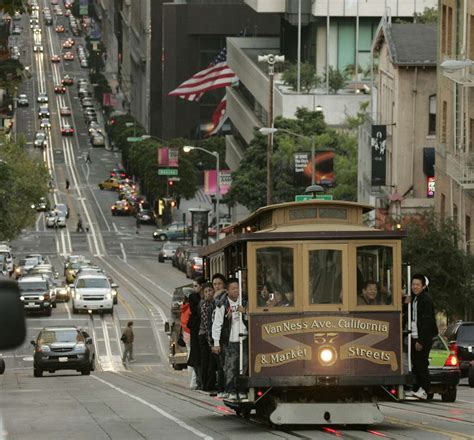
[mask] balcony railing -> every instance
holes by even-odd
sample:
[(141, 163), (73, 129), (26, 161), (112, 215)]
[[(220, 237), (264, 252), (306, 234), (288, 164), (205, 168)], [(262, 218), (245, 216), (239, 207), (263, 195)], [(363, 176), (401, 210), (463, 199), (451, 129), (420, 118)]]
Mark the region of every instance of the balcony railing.
[(447, 154), (446, 159), (446, 173), (458, 183), (463, 186), (464, 189), (474, 190), (474, 165), (472, 165), (474, 157), (470, 157), (466, 158)]

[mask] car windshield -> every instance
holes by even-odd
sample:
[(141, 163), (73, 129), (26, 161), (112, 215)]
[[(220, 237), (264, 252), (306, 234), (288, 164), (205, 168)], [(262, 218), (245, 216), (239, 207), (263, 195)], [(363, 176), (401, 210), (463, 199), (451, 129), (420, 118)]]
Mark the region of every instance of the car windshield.
[(38, 338), (38, 344), (48, 344), (66, 342), (76, 343), (79, 342), (84, 342), (84, 337), (76, 330), (73, 329), (69, 330), (46, 330), (41, 333)]
[(77, 283), (76, 287), (79, 288), (108, 288), (109, 286), (107, 279), (101, 278), (82, 278), (77, 281)]
[(21, 281), (21, 279), (18, 283), (19, 289), (22, 291), (29, 291), (46, 290), (48, 289), (47, 282), (45, 281)]
[(28, 258), (24, 260), (24, 265), (27, 266), (39, 264), (38, 263), (39, 260), (36, 258)]
[(168, 243), (163, 246), (164, 251), (165, 250), (175, 250), (177, 249), (179, 245), (176, 243)]
[(458, 341), (474, 342), (474, 324), (464, 324), (460, 326), (458, 334)]

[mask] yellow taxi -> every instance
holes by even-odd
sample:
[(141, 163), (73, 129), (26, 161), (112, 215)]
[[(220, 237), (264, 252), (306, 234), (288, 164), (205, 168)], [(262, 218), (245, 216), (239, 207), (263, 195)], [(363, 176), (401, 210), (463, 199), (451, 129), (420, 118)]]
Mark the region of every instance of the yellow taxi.
[(101, 190), (108, 190), (117, 191), (121, 189), (122, 189), (123, 185), (122, 185), (121, 181), (115, 178), (108, 178), (103, 182), (98, 185)]

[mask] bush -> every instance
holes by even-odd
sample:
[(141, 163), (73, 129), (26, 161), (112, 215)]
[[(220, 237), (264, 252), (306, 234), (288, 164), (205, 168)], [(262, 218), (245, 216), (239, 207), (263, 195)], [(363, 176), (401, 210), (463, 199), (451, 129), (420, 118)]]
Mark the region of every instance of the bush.
[[(301, 63), (300, 80), (300, 87), (305, 93), (309, 93), (313, 89), (317, 88), (321, 83), (321, 78), (316, 75), (316, 71), (313, 65), (309, 63)], [(297, 65), (292, 63), (283, 73), (283, 79), (286, 85), (290, 86), (295, 92), (297, 89)]]

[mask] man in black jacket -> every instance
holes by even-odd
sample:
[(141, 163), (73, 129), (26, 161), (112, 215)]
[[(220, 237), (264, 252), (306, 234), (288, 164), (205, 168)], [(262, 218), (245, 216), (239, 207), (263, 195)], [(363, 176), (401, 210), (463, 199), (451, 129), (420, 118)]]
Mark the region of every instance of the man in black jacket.
[(433, 338), (438, 334), (436, 323), (433, 303), (431, 297), (427, 294), (428, 280), (424, 275), (417, 274), (412, 277), (411, 288), (414, 298), (412, 304), (412, 329), (411, 333), (412, 343), (411, 349), (412, 369), (415, 381), (415, 385), (418, 389), (413, 395), (420, 399), (426, 399), (430, 388), (429, 365), (428, 360)]

